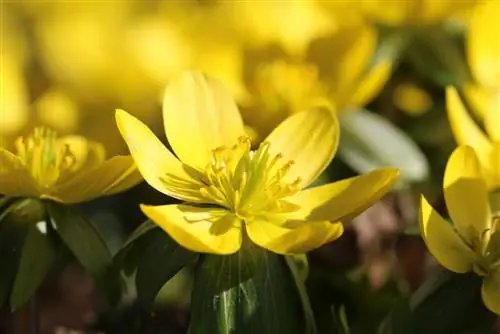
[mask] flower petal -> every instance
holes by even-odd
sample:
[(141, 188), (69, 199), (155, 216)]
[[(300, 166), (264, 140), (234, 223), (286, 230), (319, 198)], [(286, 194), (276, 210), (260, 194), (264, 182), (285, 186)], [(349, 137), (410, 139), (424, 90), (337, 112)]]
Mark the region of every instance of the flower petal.
[(497, 314), (500, 315), (500, 270), (496, 270), (484, 279), (484, 282), (482, 288), (482, 298), (485, 305), (488, 309)]
[(126, 190), (138, 184), (143, 180), (131, 156), (116, 156), (106, 161), (98, 166), (86, 171), (83, 170), (67, 181), (42, 194), (42, 198), (48, 198), (63, 203), (78, 203), (88, 201), (98, 197), (112, 195)]
[(464, 243), (458, 234), (454, 230), (451, 224), (444, 220), (430, 205), (422, 195), (420, 209), (420, 226), (421, 234), (430, 252), (439, 263), (451, 271), (459, 273), (465, 273), (471, 270), (476, 257), (475, 253)]
[(315, 180), (327, 166), (332, 159), (337, 149), (339, 140), (339, 125), (338, 120), (334, 112), (326, 107), (319, 107), (314, 109), (297, 113), (288, 118), (272, 131), (265, 141), (270, 143), (269, 154), (282, 154), (284, 163), (293, 160), (294, 164), (290, 169), (286, 176), (286, 180), (291, 182), (300, 177), (301, 181), (301, 187), (305, 187)]
[(186, 72), (179, 77), (171, 81), (165, 92), (163, 104), (163, 116), (166, 135), (168, 140), (174, 151), (181, 161), (190, 166), (200, 170), (204, 169), (211, 158), (212, 150), (221, 146), (233, 146), (239, 137), (245, 135), (242, 119), (232, 95), (222, 82), (198, 72)]
[(477, 81), (482, 85), (489, 87), (498, 87), (500, 83), (500, 26), (497, 21), (500, 16), (500, 1), (485, 1), (475, 7), (469, 27), (467, 39), (468, 45), (468, 58), (473, 73)]
[(488, 162), (488, 157), (492, 149), (492, 145), (484, 133), (473, 120), (465, 108), (455, 88), (451, 87), (447, 87), (446, 92), (446, 98), (447, 110), (451, 128), (458, 145), (468, 145), (473, 147), (476, 151), (481, 161), (482, 165), (486, 166)]
[(350, 103), (353, 106), (357, 107), (361, 107), (365, 105), (373, 99), (382, 89), (389, 78), (392, 70), (392, 62), (388, 60), (378, 62), (374, 67), (372, 67), (366, 75), (362, 76), (352, 97)]
[(218, 209), (199, 208), (182, 205), (176, 205), (154, 206), (141, 205), (142, 211), (182, 246), (192, 251), (206, 253), (211, 253), (224, 255), (235, 253), (240, 249), (242, 241), (241, 228), (241, 221), (235, 216), (229, 212)]
[(32, 196), (36, 197), (39, 196), (39, 190), (36, 182), (30, 173), (25, 167), (21, 160), (17, 156), (2, 148), (0, 148), (0, 194), (13, 197), (20, 196)]
[(469, 242), (478, 238), (490, 225), (490, 210), (487, 186), (485, 181), (474, 149), (468, 146), (459, 146), (451, 155), (447, 164), (444, 177), (444, 196), (450, 217), (459, 234)]
[(372, 171), (369, 173), (328, 184), (303, 190), (289, 199), (292, 203), (299, 205), (301, 209), (297, 212), (298, 216), (304, 219), (338, 221), (346, 222), (370, 207), (389, 191), (399, 175), (399, 170), (391, 168)]
[(344, 231), (342, 223), (333, 223), (322, 221), (297, 221), (289, 223), (288, 226), (280, 226), (277, 224), (263, 220), (256, 220), (246, 224), (247, 232), (251, 240), (256, 244), (262, 247), (279, 254), (300, 253), (304, 253), (310, 251), (339, 238)]
[(148, 184), (157, 190), (167, 195), (183, 200), (194, 202), (203, 202), (199, 195), (199, 191), (201, 184), (193, 173), (192, 173), (166, 148), (146, 125), (133, 116), (122, 110), (116, 110), (116, 120), (120, 131), (127, 144), (133, 158), (140, 172)]

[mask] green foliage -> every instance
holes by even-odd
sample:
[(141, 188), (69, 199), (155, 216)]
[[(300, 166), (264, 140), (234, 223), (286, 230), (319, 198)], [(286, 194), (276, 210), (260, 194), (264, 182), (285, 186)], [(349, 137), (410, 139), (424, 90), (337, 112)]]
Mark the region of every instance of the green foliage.
[(205, 255), (201, 257), (195, 275), (195, 281), (192, 296), (190, 334), (218, 333), (259, 333), (263, 334), (286, 333), (312, 333), (311, 328), (307, 329), (297, 289), (293, 278), (283, 257), (253, 246), (245, 246), (238, 253), (228, 256)]

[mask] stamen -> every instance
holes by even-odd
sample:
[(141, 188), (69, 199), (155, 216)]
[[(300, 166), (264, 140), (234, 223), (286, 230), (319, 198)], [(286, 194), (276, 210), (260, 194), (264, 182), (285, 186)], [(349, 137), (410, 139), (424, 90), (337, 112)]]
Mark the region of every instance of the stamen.
[(76, 163), (76, 157), (71, 151), (69, 145), (66, 144), (62, 145), (58, 142), (58, 138), (56, 132), (43, 128), (35, 128), (32, 134), (26, 138), (22, 137), (18, 138), (15, 142), (16, 153), (26, 167), (31, 173), (33, 177), (41, 187), (49, 187), (53, 185), (64, 176), (73, 170)]
[(209, 202), (215, 203), (230, 210), (242, 219), (248, 220), (256, 216), (264, 214), (277, 215), (299, 210), (292, 205), (283, 205), (282, 198), (292, 195), (300, 190), (301, 179), (297, 178), (291, 182), (285, 181), (294, 163), (293, 161), (283, 162), (279, 165), (283, 158), (282, 153), (272, 154), (270, 148), (271, 144), (267, 142), (262, 142), (257, 150), (251, 152), (251, 142), (249, 137), (243, 136), (238, 138), (238, 142), (229, 147), (222, 146), (213, 150), (210, 162), (206, 167), (202, 178), (205, 185), (200, 191), (202, 195)]

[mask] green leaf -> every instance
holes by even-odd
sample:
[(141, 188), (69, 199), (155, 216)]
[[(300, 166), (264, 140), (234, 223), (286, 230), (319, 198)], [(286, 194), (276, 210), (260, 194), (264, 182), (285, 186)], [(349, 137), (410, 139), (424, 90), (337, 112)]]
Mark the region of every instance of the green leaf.
[(160, 228), (156, 227), (147, 231), (147, 235), (143, 235), (138, 241), (147, 241), (147, 244), (140, 243), (142, 250), (138, 259), (137, 269), (135, 278), (137, 291), (138, 300), (141, 305), (146, 308), (150, 308), (159, 292), (166, 282), (179, 272), (186, 265), (192, 263), (197, 259), (198, 255), (183, 248), (171, 238)]
[(410, 301), (415, 329), (415, 334), (424, 334), (429, 333), (438, 334), (459, 333), (463, 331), (473, 331), (481, 329), (487, 329), (490, 333), (496, 319), (495, 315), (486, 309), (482, 301), (481, 292), (482, 278), (473, 273), (465, 274), (458, 274), (452, 273), (443, 269), (424, 283), (414, 294)]
[(211, 334), (215, 333), (226, 334), (241, 334), (245, 333), (274, 334), (278, 333), (299, 334), (309, 333), (305, 323), (300, 299), (292, 276), (283, 256), (278, 255), (252, 245), (245, 245), (238, 253), (226, 256), (203, 255), (196, 271), (191, 304), (191, 320), (189, 334)]
[(417, 181), (421, 181), (427, 178), (429, 173), (429, 166), (426, 158), (416, 143), (401, 130), (385, 118), (374, 113), (364, 110), (354, 110), (344, 113), (341, 117), (341, 132), (342, 134), (339, 149), (340, 157), (355, 170), (360, 173), (364, 173), (377, 168), (386, 167), (395, 167), (401, 169), (401, 179), (411, 182)]
[(429, 333), (438, 334), (461, 333), (490, 333), (497, 317), (484, 306), (481, 297), (482, 278), (473, 273), (465, 274), (455, 274), (443, 269), (429, 277), (424, 283), (411, 297), (410, 301), (403, 305), (397, 302), (380, 328), (379, 334), (425, 334)]
[(93, 276), (97, 278), (106, 275), (112, 263), (112, 258), (104, 240), (90, 221), (84, 217), (81, 213), (72, 207), (53, 202), (46, 203), (52, 226), (65, 244), (84, 268)]
[(129, 237), (124, 244), (119, 252), (115, 256), (115, 263), (123, 270), (125, 274), (129, 276), (137, 269), (142, 253), (156, 233), (153, 232), (159, 227), (151, 221), (149, 220), (139, 226)]
[(27, 231), (27, 226), (19, 223), (14, 219), (10, 219), (10, 217), (7, 213), (0, 221), (0, 265), (1, 263), (0, 272), (0, 307), (4, 303), (10, 294), (17, 270), (22, 247)]
[(19, 264), (10, 299), (11, 310), (15, 311), (25, 305), (37, 289), (54, 263), (56, 258), (56, 252), (52, 241), (49, 234), (50, 230), (47, 225), (47, 222), (43, 221), (30, 225), (22, 250)]

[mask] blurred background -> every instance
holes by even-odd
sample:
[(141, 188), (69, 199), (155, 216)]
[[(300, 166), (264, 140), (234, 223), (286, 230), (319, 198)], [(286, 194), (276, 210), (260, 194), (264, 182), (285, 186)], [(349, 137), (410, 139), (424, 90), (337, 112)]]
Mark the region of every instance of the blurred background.
[[(444, 89), (445, 85), (468, 86), (472, 81), (467, 61), (466, 40), (470, 14), (479, 1), (423, 0), (289, 1), (120, 1), (53, 1), (18, 0), (1, 2), (0, 145), (10, 149), (15, 138), (28, 133), (36, 126), (50, 127), (62, 134), (79, 134), (103, 143), (109, 155), (126, 154), (125, 145), (115, 126), (114, 112), (118, 107), (133, 114), (162, 134), (161, 107), (162, 94), (171, 77), (186, 69), (202, 70), (224, 81), (234, 93), (253, 143), (258, 144), (274, 127), (291, 113), (305, 109), (322, 98), (333, 103), (342, 123), (341, 146), (336, 159), (322, 177), (322, 181), (336, 180), (383, 166), (397, 166), (403, 170), (402, 181), (389, 196), (347, 225), (347, 231), (343, 239), (309, 254), (307, 285), (321, 332), (330, 333), (331, 300), (341, 300), (354, 324), (353, 333), (371, 333), (397, 297), (409, 293), (418, 287), (429, 268), (435, 266), (418, 235), (417, 215), (418, 195), (422, 191), (442, 209), (441, 179), (448, 155), (455, 146), (444, 108)], [(186, 333), (192, 272), (184, 269), (162, 289), (153, 313), (146, 317), (133, 307), (134, 292), (124, 298), (119, 309), (111, 309), (97, 292), (92, 282), (78, 265), (72, 264), (52, 272), (39, 293), (38, 304), (42, 333), (100, 333)], [(165, 203), (166, 199), (142, 184), (126, 193), (85, 204), (83, 208), (92, 216), (111, 249), (116, 253), (128, 236), (144, 219), (137, 208), (137, 203)], [(0, 311), (0, 333), (25, 333), (26, 315), (22, 312), (12, 314), (7, 309)]]

